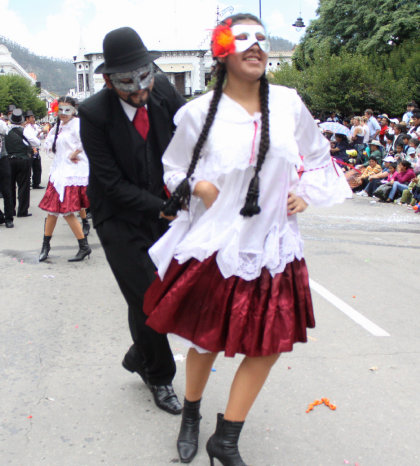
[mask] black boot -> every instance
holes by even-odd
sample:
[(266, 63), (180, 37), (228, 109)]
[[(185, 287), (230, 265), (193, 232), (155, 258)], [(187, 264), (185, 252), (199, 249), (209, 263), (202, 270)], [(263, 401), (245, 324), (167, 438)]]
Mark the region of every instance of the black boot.
[(79, 250), (76, 255), (72, 258), (67, 260), (70, 262), (74, 262), (81, 261), (87, 256), (90, 258), (91, 251), (92, 251), (87, 241), (87, 237), (82, 239), (78, 240), (79, 246)]
[(211, 466), (214, 466), (214, 458), (216, 458), (225, 466), (246, 466), (241, 457), (238, 450), (238, 441), (244, 422), (232, 422), (224, 419), (223, 414), (219, 413), (217, 416), (217, 424), (216, 431), (210, 438), (207, 443), (206, 447), (210, 460)]
[(201, 418), (200, 412), (199, 412), (201, 400), (191, 402), (184, 398), (184, 405), (182, 414), (182, 418), (180, 430), (177, 442), (177, 448), (181, 462), (182, 463), (190, 463), (196, 455), (198, 447), (199, 426)]
[(47, 259), (50, 249), (50, 241), (52, 237), (53, 236), (46, 236), (44, 235), (41, 252), (40, 251), (39, 260), (40, 262), (44, 261)]
[(89, 234), (90, 230), (90, 226), (89, 222), (87, 218), (83, 218), (85, 219), (82, 219), (82, 227), (84, 236), (87, 237)]

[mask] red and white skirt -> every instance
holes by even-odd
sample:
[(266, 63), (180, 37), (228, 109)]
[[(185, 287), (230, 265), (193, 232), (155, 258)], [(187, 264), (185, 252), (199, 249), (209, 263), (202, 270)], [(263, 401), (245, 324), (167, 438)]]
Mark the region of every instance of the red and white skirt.
[(146, 293), (143, 310), (149, 316), (146, 323), (160, 333), (173, 333), (208, 351), (215, 352), (225, 351), (225, 356), (233, 357), (237, 352), (251, 357), (264, 356), (292, 351), (294, 342), (307, 342), (306, 329), (315, 326), (308, 274), (305, 261), (296, 259), (287, 265), (284, 271), (272, 277), (267, 269), (263, 269), (261, 275), (250, 282), (234, 275), (226, 279), (220, 274), (215, 254), (202, 262), (192, 259), (181, 265), (173, 258), (162, 282), (158, 276)]
[(66, 186), (65, 189), (64, 198), (62, 202), (60, 201), (58, 193), (53, 185), (49, 180), (46, 191), (39, 205), (40, 208), (54, 215), (67, 215), (78, 212), (83, 208), (88, 208), (90, 204), (86, 192), (88, 187), (84, 186)]

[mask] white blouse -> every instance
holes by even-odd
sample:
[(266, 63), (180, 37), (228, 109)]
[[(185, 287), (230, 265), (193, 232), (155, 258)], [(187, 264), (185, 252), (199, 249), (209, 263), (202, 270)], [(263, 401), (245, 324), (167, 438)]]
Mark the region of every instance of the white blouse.
[[(56, 154), (53, 154), (54, 158), (50, 168), (50, 180), (59, 194), (60, 201), (63, 202), (65, 189), (66, 186), (87, 186), (89, 174), (89, 166), (87, 157), (83, 149), (80, 137), (80, 122), (78, 118), (72, 118), (67, 124), (60, 124), (56, 144)], [(45, 149), (51, 152), (57, 127), (56, 125), (49, 133), (45, 141)], [(79, 160), (77, 164), (70, 160), (70, 155), (77, 150), (83, 151), (78, 154)]]
[[(261, 213), (252, 217), (244, 217), (239, 213), (244, 204), (250, 180), (254, 173), (260, 138), (261, 114), (257, 113), (251, 116), (242, 106), (224, 94), (219, 103), (218, 110), (191, 182), (193, 188), (197, 181), (204, 180), (212, 182), (219, 190), (219, 196), (208, 211), (199, 197), (192, 196), (189, 210), (180, 212), (168, 231), (148, 252), (158, 269), (159, 274), (162, 279), (171, 260), (174, 256), (180, 264), (192, 258), (202, 261), (217, 251), (216, 260), (222, 275), (226, 278), (235, 275), (247, 280), (252, 280), (259, 276), (265, 266), (273, 276), (283, 271), (287, 263), (303, 258), (303, 246), (297, 223), (296, 215), (287, 216), (287, 200), (289, 191), (293, 191), (309, 204), (329, 206), (353, 195), (343, 174), (330, 158), (330, 144), (321, 134), (311, 115), (295, 91), (286, 87), (270, 85), (269, 103), (270, 115), (270, 146), (260, 173), (260, 189), (259, 202)], [(211, 92), (188, 103), (177, 112), (174, 119), (177, 130), (163, 157), (165, 173), (164, 178), (169, 190), (173, 191), (184, 178), (189, 165), (194, 147), (204, 122), (212, 96)], [(303, 164), (305, 171), (300, 179), (296, 169)]]

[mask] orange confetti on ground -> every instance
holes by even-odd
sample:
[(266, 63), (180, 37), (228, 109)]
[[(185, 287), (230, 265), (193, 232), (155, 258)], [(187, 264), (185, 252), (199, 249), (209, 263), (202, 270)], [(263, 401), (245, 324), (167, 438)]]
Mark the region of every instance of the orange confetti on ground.
[(310, 403), (307, 410), (306, 409), (306, 413), (308, 413), (314, 409), (314, 407), (319, 405), (324, 404), (332, 410), (336, 410), (336, 406), (330, 402), (328, 398), (323, 398), (320, 400), (315, 400), (314, 402)]

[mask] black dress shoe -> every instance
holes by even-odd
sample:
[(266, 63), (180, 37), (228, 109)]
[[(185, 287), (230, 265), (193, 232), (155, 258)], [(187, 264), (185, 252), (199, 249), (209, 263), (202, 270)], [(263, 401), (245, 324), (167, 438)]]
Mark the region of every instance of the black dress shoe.
[(9, 220), (6, 220), (5, 224), (6, 228), (14, 228), (14, 224), (13, 221)]
[(148, 385), (148, 381), (147, 372), (143, 359), (140, 355), (134, 344), (129, 349), (124, 358), (122, 362), (122, 366), (127, 370), (133, 373), (135, 372), (139, 374), (145, 384)]
[(18, 214), (17, 217), (28, 217), (32, 216), (32, 213), (27, 213), (23, 214)]
[(46, 188), (40, 185), (37, 186), (32, 186), (32, 189), (44, 189)]
[(174, 391), (172, 384), (164, 385), (157, 385), (147, 384), (152, 393), (154, 398), (155, 404), (161, 409), (171, 414), (177, 415), (182, 413), (182, 406), (179, 401)]

